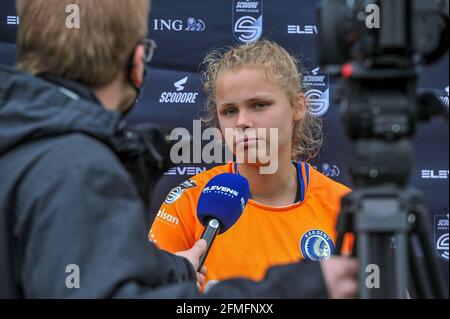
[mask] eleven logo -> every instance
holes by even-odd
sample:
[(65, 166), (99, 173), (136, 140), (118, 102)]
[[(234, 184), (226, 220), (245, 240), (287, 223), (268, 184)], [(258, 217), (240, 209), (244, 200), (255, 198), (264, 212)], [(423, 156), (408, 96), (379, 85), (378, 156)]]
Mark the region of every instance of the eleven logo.
[(189, 166), (191, 167), (174, 167), (169, 169), (168, 171), (164, 173), (164, 175), (177, 176), (185, 176), (183, 175), (192, 176), (202, 173), (208, 169), (205, 167)]
[(6, 20), (7, 25), (18, 25), (20, 24), (20, 20), (19, 16), (8, 16), (7, 15)]
[(449, 175), (449, 170), (440, 170), (428, 169), (424, 169), (426, 170), (421, 170), (421, 178), (424, 179), (448, 179)]
[(287, 28), (287, 32), (288, 34), (292, 34), (311, 35), (318, 34), (318, 30), (316, 25), (288, 25)]

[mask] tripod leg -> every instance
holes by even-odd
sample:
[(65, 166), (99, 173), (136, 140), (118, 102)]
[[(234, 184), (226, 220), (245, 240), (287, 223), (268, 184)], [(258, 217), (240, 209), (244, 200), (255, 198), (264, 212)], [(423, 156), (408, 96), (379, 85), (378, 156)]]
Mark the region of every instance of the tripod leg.
[(335, 248), (334, 253), (334, 255), (340, 255), (342, 251), (343, 242), (344, 234), (345, 236), (344, 232), (340, 231), (338, 231), (337, 236)]
[(370, 250), (369, 235), (365, 234), (358, 234), (358, 250), (357, 254), (359, 259), (359, 294), (361, 299), (371, 299), (371, 290), (367, 287), (364, 279), (366, 278), (366, 267), (369, 263), (369, 252)]
[[(360, 286), (359, 285), (360, 298), (365, 299), (394, 299), (405, 298), (406, 292), (405, 284), (402, 280), (402, 276), (398, 276), (399, 273), (405, 274), (407, 272), (402, 268), (406, 263), (399, 263), (400, 256), (389, 254), (389, 249), (390, 235), (378, 233), (374, 234), (358, 233), (358, 247)], [(366, 273), (367, 269), (373, 269), (374, 265), (378, 270), (378, 286), (369, 281), (368, 273)]]
[(394, 254), (395, 264), (395, 280), (396, 294), (396, 298), (402, 299), (406, 299), (406, 293), (407, 289), (406, 287), (407, 277), (409, 272), (408, 270), (408, 266), (406, 262), (408, 259), (408, 252), (407, 237), (405, 233), (401, 233), (396, 235), (396, 241), (397, 247)]
[(352, 224), (352, 220), (353, 216), (352, 213), (345, 210), (342, 210), (340, 214), (339, 215), (336, 226), (337, 234), (336, 244), (335, 246), (334, 255), (340, 255), (342, 251), (343, 244), (346, 232), (353, 231)]
[(426, 279), (423, 274), (420, 270), (420, 266), (419, 261), (415, 258), (413, 248), (413, 239), (414, 238), (410, 237), (409, 254), (409, 262), (410, 260), (412, 279), (411, 284), (416, 291), (417, 298), (422, 299), (427, 298), (427, 299), (431, 298), (428, 290), (426, 290), (427, 284)]

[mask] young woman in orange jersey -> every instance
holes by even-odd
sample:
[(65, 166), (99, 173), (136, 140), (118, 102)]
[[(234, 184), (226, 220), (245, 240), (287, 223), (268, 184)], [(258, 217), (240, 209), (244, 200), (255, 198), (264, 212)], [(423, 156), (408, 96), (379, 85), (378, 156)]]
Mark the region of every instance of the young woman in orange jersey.
[[(199, 174), (172, 190), (162, 205), (148, 237), (162, 249), (174, 252), (190, 249), (201, 236), (204, 228), (196, 218), (197, 201), (203, 188), (212, 177), (225, 172), (240, 174), (249, 180), (251, 197), (241, 217), (232, 228), (217, 237), (205, 263), (208, 270), (206, 284), (234, 277), (245, 277), (255, 280), (261, 280), (269, 266), (289, 263), (304, 259), (318, 260), (329, 257), (333, 252), (336, 238), (335, 225), (341, 199), (350, 189), (321, 174), (306, 162), (318, 154), (321, 144), (321, 122), (307, 111), (306, 99), (302, 91), (301, 75), (296, 59), (274, 42), (264, 40), (250, 44), (235, 46), (223, 53), (214, 51), (205, 58), (204, 87), (207, 94), (207, 114), (205, 121), (212, 126), (219, 127), (225, 137), (227, 128), (245, 133), (241, 138), (225, 139), (230, 150), (244, 149), (244, 161), (225, 164)], [(263, 129), (268, 130), (275, 128), (278, 133), (277, 145), (278, 169), (272, 174), (262, 174), (260, 169), (265, 165), (257, 158), (256, 163), (248, 161), (248, 153), (264, 142), (268, 150), (272, 142), (268, 131), (265, 136), (258, 133)]]

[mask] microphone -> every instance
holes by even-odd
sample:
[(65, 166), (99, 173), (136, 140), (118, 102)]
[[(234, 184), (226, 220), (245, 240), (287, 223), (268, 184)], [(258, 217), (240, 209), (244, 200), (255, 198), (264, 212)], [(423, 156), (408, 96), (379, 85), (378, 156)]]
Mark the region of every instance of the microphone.
[(212, 178), (203, 189), (198, 201), (197, 210), (197, 216), (200, 222), (205, 228), (201, 238), (206, 240), (207, 244), (207, 250), (200, 258), (200, 264), (198, 270), (199, 271), (203, 265), (206, 258), (215, 239), (218, 234), (222, 234), (235, 224), (241, 215), (249, 199), (250, 193), (248, 181), (241, 175), (229, 173), (223, 173)]

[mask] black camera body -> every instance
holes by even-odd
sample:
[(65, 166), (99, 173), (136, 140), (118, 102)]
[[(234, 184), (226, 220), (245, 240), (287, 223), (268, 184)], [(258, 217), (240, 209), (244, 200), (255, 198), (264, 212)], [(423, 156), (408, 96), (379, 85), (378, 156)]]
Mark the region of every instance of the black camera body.
[(170, 159), (170, 151), (173, 144), (169, 138), (169, 134), (159, 126), (147, 123), (121, 128), (112, 141), (113, 148), (122, 163), (128, 171), (133, 179), (139, 194), (147, 210), (150, 208), (150, 203), (153, 190), (158, 180), (173, 164)]
[(448, 1), (434, 0), (378, 0), (374, 1), (362, 0), (347, 1), (341, 0), (327, 0), (322, 2), (318, 11), (318, 17), (321, 30), (318, 40), (319, 62), (328, 73), (341, 79), (337, 97), (340, 102), (342, 116), (348, 137), (353, 143), (349, 161), (350, 171), (354, 184), (358, 186), (366, 186), (390, 183), (400, 186), (406, 186), (412, 166), (413, 150), (407, 139), (414, 135), (417, 122), (447, 111), (436, 96), (430, 93), (418, 95), (416, 89), (420, 65), (434, 62), (448, 50)]

